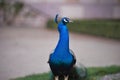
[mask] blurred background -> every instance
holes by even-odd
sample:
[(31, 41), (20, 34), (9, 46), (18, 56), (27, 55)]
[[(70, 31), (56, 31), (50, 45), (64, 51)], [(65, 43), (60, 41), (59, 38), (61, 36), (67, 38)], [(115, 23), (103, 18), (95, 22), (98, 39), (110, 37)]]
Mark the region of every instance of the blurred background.
[[(59, 37), (59, 35), (57, 31), (57, 26), (54, 22), (54, 18), (57, 13), (59, 14), (60, 18), (64, 16), (71, 18), (74, 22), (67, 25), (70, 31), (70, 47), (74, 52), (76, 56), (78, 65), (80, 63), (87, 67), (103, 67), (115, 65), (116, 66), (120, 66), (120, 0), (0, 0), (0, 80), (6, 80), (18, 77), (20, 77), (33, 74), (42, 73), (50, 71), (49, 67), (47, 63), (49, 56), (49, 55), (56, 45)], [(120, 72), (120, 67), (119, 69), (119, 74)]]

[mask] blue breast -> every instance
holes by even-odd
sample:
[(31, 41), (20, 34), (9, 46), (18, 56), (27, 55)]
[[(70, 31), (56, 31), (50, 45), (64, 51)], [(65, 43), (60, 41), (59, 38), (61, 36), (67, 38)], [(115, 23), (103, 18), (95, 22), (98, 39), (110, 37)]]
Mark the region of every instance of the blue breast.
[(58, 25), (59, 36), (59, 40), (57, 45), (53, 53), (52, 55), (51, 53), (50, 60), (51, 64), (58, 65), (65, 65), (66, 67), (71, 65), (71, 64), (73, 61), (73, 57), (69, 50), (69, 33), (66, 25), (64, 25), (61, 21)]

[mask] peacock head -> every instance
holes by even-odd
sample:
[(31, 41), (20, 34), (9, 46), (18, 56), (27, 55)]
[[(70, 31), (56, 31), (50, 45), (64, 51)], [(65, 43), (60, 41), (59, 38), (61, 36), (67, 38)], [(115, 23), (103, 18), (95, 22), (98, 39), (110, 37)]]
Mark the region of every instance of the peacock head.
[[(64, 17), (59, 21), (65, 25), (70, 22), (72, 22), (68, 17)], [(55, 21), (58, 25), (58, 13), (55, 18)]]
[(62, 23), (66, 25), (67, 23), (72, 22), (69, 18), (65, 17), (64, 16), (61, 20)]

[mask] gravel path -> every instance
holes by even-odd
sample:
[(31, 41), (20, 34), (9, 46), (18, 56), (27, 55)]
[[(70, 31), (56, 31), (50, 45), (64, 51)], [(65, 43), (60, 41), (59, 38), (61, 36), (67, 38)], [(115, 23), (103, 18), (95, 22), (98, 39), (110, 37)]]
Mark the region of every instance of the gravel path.
[[(50, 53), (55, 47), (57, 43), (58, 38), (58, 34), (57, 31), (54, 31), (48, 30), (44, 28), (29, 28), (11, 27), (0, 27), (0, 80), (7, 80), (11, 78), (14, 78), (19, 76), (23, 76), (36, 73), (41, 73), (49, 71), (49, 67), (47, 63), (48, 58)], [(86, 35), (80, 35), (72, 33), (71, 35), (70, 33), (70, 46), (73, 51), (74, 51), (77, 58), (77, 62), (79, 63), (79, 62), (85, 65), (86, 66), (103, 66), (116, 65), (120, 65), (120, 41), (118, 41), (107, 39), (100, 38)]]
[(100, 78), (100, 80), (120, 80), (120, 73), (115, 73), (117, 74), (112, 74), (106, 75)]

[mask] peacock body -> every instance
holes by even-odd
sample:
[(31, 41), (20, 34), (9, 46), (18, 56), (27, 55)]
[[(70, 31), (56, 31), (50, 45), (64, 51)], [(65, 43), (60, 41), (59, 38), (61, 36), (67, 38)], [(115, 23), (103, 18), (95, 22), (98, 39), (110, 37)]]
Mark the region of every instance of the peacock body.
[(70, 73), (71, 68), (72, 69), (76, 62), (76, 59), (72, 52), (69, 48), (69, 32), (66, 25), (70, 22), (70, 19), (66, 17), (63, 17), (59, 23), (58, 23), (57, 19), (58, 15), (56, 15), (55, 21), (58, 25), (59, 36), (59, 40), (57, 45), (54, 51), (52, 51), (54, 52), (50, 54), (49, 60), (48, 62), (52, 71), (53, 75), (55, 76), (55, 80), (58, 80), (59, 78), (59, 76), (64, 76), (64, 79), (67, 80), (68, 80), (68, 77)]

